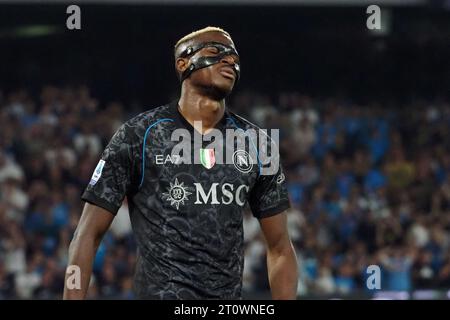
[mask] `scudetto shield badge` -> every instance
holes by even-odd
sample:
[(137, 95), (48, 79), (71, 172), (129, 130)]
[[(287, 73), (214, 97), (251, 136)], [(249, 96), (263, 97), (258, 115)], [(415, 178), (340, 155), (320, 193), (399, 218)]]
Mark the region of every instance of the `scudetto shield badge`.
[(215, 156), (214, 149), (200, 149), (200, 161), (205, 168), (210, 169), (215, 165), (215, 160), (216, 162)]

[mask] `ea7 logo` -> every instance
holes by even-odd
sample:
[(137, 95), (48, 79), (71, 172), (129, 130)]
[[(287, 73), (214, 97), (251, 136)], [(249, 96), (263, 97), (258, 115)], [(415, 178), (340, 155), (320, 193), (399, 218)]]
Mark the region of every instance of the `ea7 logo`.
[(381, 271), (379, 266), (377, 265), (371, 265), (367, 267), (366, 272), (369, 276), (366, 281), (366, 285), (369, 290), (372, 290), (377, 289), (377, 290), (381, 289)]
[(175, 155), (177, 154), (171, 155), (170, 154), (165, 157), (163, 156), (165, 155), (155, 155), (155, 163), (158, 165), (163, 165), (168, 163), (175, 164), (180, 164), (181, 160), (181, 159), (180, 155)]

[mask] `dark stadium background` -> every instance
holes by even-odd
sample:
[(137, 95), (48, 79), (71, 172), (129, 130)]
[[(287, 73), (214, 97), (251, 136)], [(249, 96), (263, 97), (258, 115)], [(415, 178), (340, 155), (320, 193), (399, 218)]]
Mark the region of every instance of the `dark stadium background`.
[[(66, 6), (50, 5), (30, 5), (2, 6), (0, 11), (2, 72), (1, 77), (2, 88), (9, 89), (22, 85), (38, 87), (43, 83), (70, 84), (87, 83), (100, 98), (127, 100), (135, 98), (150, 104), (163, 103), (169, 94), (177, 92), (177, 81), (174, 74), (172, 49), (175, 41), (183, 34), (206, 25), (221, 25), (232, 34), (243, 58), (243, 76), (238, 88), (274, 92), (297, 90), (320, 96), (345, 93), (361, 99), (383, 99), (448, 94), (449, 68), (449, 40), (450, 24), (448, 11), (431, 7), (395, 7), (386, 9), (391, 16), (389, 33), (384, 36), (371, 35), (366, 26), (365, 7), (257, 6), (202, 6), (86, 5), (82, 6), (82, 31), (70, 31), (65, 28)], [(54, 34), (34, 38), (13, 36), (24, 26), (45, 25), (53, 27)]]
[[(66, 30), (66, 5), (0, 3), (0, 143), (2, 157), (21, 167), (19, 178), (0, 178), (0, 298), (60, 298), (64, 268), (64, 251), (82, 205), (78, 197), (99, 157), (76, 145), (76, 139), (93, 133), (103, 148), (114, 131), (115, 125), (144, 110), (168, 102), (180, 91), (173, 64), (173, 44), (185, 34), (208, 25), (219, 26), (230, 32), (242, 57), (242, 77), (229, 101), (232, 109), (251, 117), (253, 109), (272, 105), (277, 111), (264, 119), (266, 127), (281, 128), (282, 149), (295, 208), (293, 220), (307, 221), (297, 229), (296, 246), (300, 257), (302, 284), (298, 297), (345, 297), (370, 298), (379, 293), (365, 290), (362, 270), (350, 270), (349, 264), (377, 264), (383, 254), (403, 257), (415, 250), (409, 242), (412, 227), (420, 224), (429, 234), (429, 240), (413, 254), (412, 269), (406, 272), (407, 285), (381, 289), (400, 292), (396, 297), (417, 297), (417, 289), (423, 297), (446, 297), (450, 287), (450, 155), (450, 101), (450, 12), (443, 1), (428, 1), (422, 5), (382, 6), (383, 32), (373, 32), (366, 28), (366, 6), (322, 6), (218, 5), (211, 6), (107, 5), (80, 4), (82, 12), (82, 30)], [(132, 236), (107, 236), (96, 269), (96, 288), (90, 298), (130, 298), (129, 289), (134, 257)], [(393, 220), (385, 223), (383, 213), (372, 220), (360, 216), (374, 209), (358, 209), (350, 226), (356, 225), (350, 240), (342, 238), (338, 226), (345, 224), (346, 215), (334, 208), (349, 197), (343, 182), (361, 187), (355, 196), (369, 200), (372, 191), (384, 200)], [(316, 140), (303, 154), (293, 154), (298, 145), (288, 137), (296, 130), (295, 125), (286, 129), (286, 121), (296, 112), (302, 115), (312, 114), (311, 131)], [(252, 243), (260, 237), (256, 235), (247, 244), (256, 254), (254, 267), (248, 274), (248, 297), (269, 297), (263, 256)], [(72, 149), (77, 163), (70, 169), (57, 162), (55, 170), (46, 161), (46, 151), (59, 146)], [(339, 244), (335, 252), (317, 248), (309, 242), (320, 225), (325, 225), (331, 236), (331, 244)], [(389, 181), (389, 164), (405, 164), (405, 172), (416, 172), (399, 186)], [(19, 189), (28, 200), (24, 207), (11, 209), (7, 193)], [(314, 201), (324, 186), (333, 190), (325, 191), (323, 216), (312, 216)], [(26, 270), (10, 268), (7, 262), (16, 248), (25, 259)], [(379, 238), (390, 231), (397, 240), (376, 240), (373, 249), (363, 230), (375, 230)], [(326, 154), (332, 154), (338, 172), (349, 175), (339, 180), (339, 174), (324, 177), (330, 161)], [(370, 170), (388, 179), (379, 184), (367, 178)], [(37, 283), (30, 289), (18, 289), (21, 277)], [(304, 181), (304, 171), (318, 173), (318, 177), (309, 184)], [(369, 161), (370, 151), (386, 146), (379, 158)], [(413, 207), (406, 217), (397, 212), (402, 205)], [(366, 160), (371, 164), (362, 175), (357, 165)], [(326, 284), (327, 291), (316, 289), (319, 276)], [(390, 223), (399, 225), (398, 234), (388, 228)], [(386, 269), (382, 272), (386, 279), (394, 273)], [(45, 119), (49, 120), (53, 129), (47, 129)], [(75, 121), (64, 119), (69, 112)], [(39, 200), (39, 188), (46, 200)], [(7, 167), (2, 159), (0, 169)]]

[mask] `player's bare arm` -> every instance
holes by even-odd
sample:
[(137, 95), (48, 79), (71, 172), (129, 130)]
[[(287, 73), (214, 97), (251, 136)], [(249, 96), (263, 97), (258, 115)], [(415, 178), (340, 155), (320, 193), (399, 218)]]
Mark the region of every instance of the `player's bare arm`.
[(290, 240), (287, 228), (287, 219), (286, 212), (282, 212), (284, 213), (261, 219), (260, 224), (266, 240), (267, 246), (267, 262), (269, 282), (273, 299), (296, 299), (298, 276), (297, 262), (294, 249)]
[(68, 266), (75, 265), (79, 267), (81, 271), (81, 289), (69, 289), (67, 286), (67, 281), (65, 281), (64, 294), (63, 299), (84, 299), (87, 293), (91, 276), (95, 254), (104, 235), (113, 221), (114, 215), (102, 208), (87, 202), (84, 207), (83, 212), (69, 248), (69, 253)]

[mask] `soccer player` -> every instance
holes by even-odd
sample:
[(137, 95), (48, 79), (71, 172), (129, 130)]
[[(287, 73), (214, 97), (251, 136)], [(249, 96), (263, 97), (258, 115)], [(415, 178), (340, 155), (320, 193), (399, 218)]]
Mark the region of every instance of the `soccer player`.
[[(66, 282), (64, 299), (81, 299), (86, 297), (96, 250), (123, 201), (127, 196), (132, 227), (138, 246), (138, 253), (134, 289), (139, 299), (240, 299), (244, 259), (243, 244), (243, 216), (245, 204), (248, 203), (254, 216), (258, 219), (267, 244), (267, 264), (270, 287), (273, 299), (295, 299), (297, 284), (297, 266), (295, 254), (288, 234), (285, 210), (290, 206), (281, 165), (273, 174), (263, 174), (261, 163), (257, 162), (248, 150), (238, 150), (233, 154), (232, 163), (216, 161), (216, 149), (207, 147), (210, 142), (204, 140), (198, 149), (192, 141), (190, 159), (197, 153), (199, 162), (182, 161), (172, 152), (177, 143), (171, 136), (175, 130), (204, 137), (214, 130), (225, 133), (227, 129), (240, 130), (259, 129), (251, 123), (229, 111), (225, 105), (225, 99), (231, 92), (240, 74), (239, 56), (230, 35), (220, 28), (208, 27), (191, 33), (179, 40), (175, 46), (175, 67), (181, 82), (181, 96), (175, 102), (146, 111), (123, 124), (114, 135), (105, 150), (82, 197), (86, 202), (81, 218), (69, 249), (69, 266), (79, 266), (81, 273), (81, 289), (70, 289)], [(215, 142), (224, 145), (225, 140)]]

